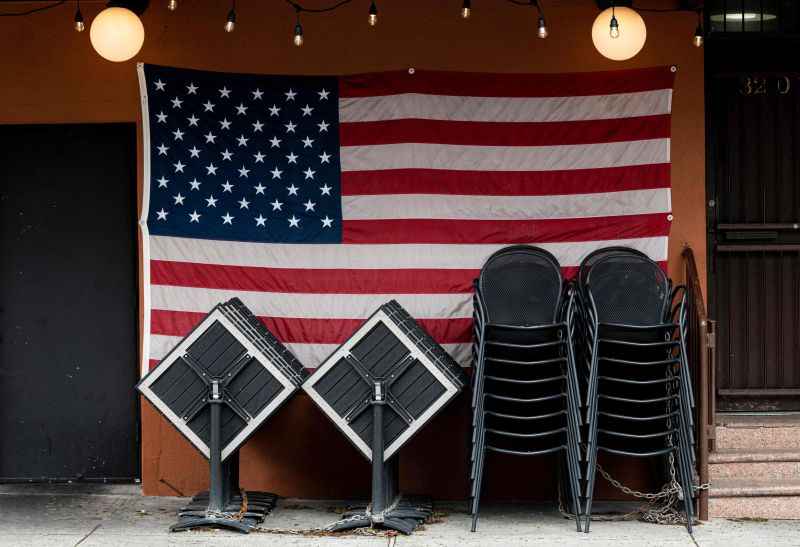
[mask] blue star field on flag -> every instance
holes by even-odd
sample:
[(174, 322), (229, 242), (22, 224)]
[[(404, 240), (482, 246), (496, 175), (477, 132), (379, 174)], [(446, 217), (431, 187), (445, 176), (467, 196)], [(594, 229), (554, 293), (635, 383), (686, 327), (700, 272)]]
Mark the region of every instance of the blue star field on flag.
[(286, 243), (340, 243), (342, 238), (338, 114), (338, 86), (336, 77), (266, 76), (221, 74), (146, 65), (147, 101), (149, 123), (150, 199), (147, 224), (150, 234), (223, 240)]

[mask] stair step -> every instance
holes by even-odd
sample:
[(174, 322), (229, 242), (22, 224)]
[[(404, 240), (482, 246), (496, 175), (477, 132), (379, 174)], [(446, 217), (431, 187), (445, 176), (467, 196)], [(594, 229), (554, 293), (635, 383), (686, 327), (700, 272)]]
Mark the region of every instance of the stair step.
[(800, 427), (800, 413), (757, 414), (725, 413), (716, 413), (716, 424), (727, 427)]
[(774, 497), (718, 497), (709, 499), (709, 515), (713, 518), (734, 518), (787, 519), (800, 519), (800, 496), (776, 496)]
[(781, 449), (796, 450), (800, 443), (800, 426), (790, 426), (786, 424), (776, 425), (766, 425), (762, 423), (739, 423), (735, 425), (716, 426), (716, 445), (719, 450), (726, 450), (739, 449), (749, 451), (756, 449)]
[(748, 461), (746, 462), (716, 463), (709, 465), (709, 475), (712, 483), (725, 479), (745, 479), (781, 481), (788, 480), (800, 480), (800, 461), (785, 462), (781, 461), (768, 461), (756, 462)]
[(720, 479), (712, 482), (709, 492), (709, 498), (742, 497), (800, 497), (800, 479), (792, 480), (783, 480), (777, 481), (761, 479)]
[(709, 464), (734, 463), (750, 463), (773, 462), (800, 462), (800, 448), (786, 449), (720, 449), (709, 454)]

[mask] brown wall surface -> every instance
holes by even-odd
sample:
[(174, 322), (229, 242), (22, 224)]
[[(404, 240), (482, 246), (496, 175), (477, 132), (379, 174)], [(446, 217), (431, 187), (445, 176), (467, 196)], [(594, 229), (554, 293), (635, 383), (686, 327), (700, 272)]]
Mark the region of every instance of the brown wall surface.
[[(367, 0), (358, 0), (333, 13), (303, 16), (306, 44), (302, 49), (291, 45), (294, 12), (281, 0), (239, 0), (236, 31), (228, 35), (221, 30), (229, 5), (224, 2), (201, 0), (181, 3), (178, 12), (168, 13), (165, 0), (153, 0), (143, 19), (146, 31), (145, 45), (135, 61), (201, 69), (236, 72), (305, 74), (338, 74), (408, 68), (498, 72), (553, 72), (602, 70), (673, 64), (678, 66), (673, 104), (672, 141), (673, 226), (670, 248), (670, 272), (675, 280), (682, 280), (679, 252), (686, 242), (694, 248), (701, 277), (705, 279), (705, 153), (703, 52), (690, 44), (696, 21), (694, 13), (646, 13), (648, 40), (642, 52), (631, 61), (618, 63), (602, 58), (592, 46), (589, 29), (598, 11), (591, 0), (544, 2), (551, 34), (547, 40), (537, 40), (535, 11), (499, 0), (474, 1), (473, 17), (465, 21), (458, 16), (460, 1), (411, 0), (379, 3), (380, 20), (376, 29), (366, 26)], [(139, 121), (138, 88), (134, 61), (115, 65), (102, 59), (91, 49), (88, 30), (80, 35), (72, 30), (73, 3), (29, 17), (0, 19), (1, 82), (0, 89), (0, 123), (41, 123)], [(367, 494), (369, 475), (366, 463), (304, 395), (296, 396), (241, 449), (243, 487), (271, 490), (285, 496), (339, 498)], [(404, 449), (401, 459), (402, 487), (409, 492), (427, 492), (439, 498), (463, 498), (466, 494), (467, 403), (463, 394)], [(207, 485), (207, 468), (203, 459), (147, 402), (142, 403), (142, 476), (145, 494), (189, 495)], [(491, 498), (549, 497), (554, 467), (548, 459), (532, 467), (529, 460), (495, 458), (488, 465)], [(632, 486), (646, 486), (647, 464), (621, 469), (618, 462), (608, 462), (611, 471), (629, 480)], [(88, 24), (104, 4), (85, 0), (81, 7)], [(21, 10), (38, 4), (14, 3), (1, 6), (3, 11)], [(674, 7), (676, 2), (652, 0), (647, 7)], [(330, 5), (330, 0), (305, 0), (307, 7)], [(599, 495), (612, 495), (603, 481)]]

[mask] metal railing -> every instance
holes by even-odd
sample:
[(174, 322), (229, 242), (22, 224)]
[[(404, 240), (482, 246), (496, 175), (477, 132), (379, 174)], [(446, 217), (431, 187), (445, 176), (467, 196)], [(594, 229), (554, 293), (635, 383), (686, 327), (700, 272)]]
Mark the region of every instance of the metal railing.
[[(682, 253), (684, 265), (684, 282), (687, 288), (689, 307), (687, 353), (689, 363), (692, 370), (694, 392), (696, 396), (697, 459), (699, 481), (701, 485), (709, 482), (709, 453), (715, 449), (715, 335), (716, 323), (708, 318), (706, 311), (701, 284), (692, 248), (686, 245)], [(701, 520), (708, 520), (708, 489), (701, 489), (698, 493), (698, 515)]]

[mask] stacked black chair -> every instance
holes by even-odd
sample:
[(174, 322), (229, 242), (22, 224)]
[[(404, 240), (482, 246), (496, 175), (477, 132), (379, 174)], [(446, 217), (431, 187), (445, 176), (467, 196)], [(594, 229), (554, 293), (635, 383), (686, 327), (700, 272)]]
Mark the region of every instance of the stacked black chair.
[(364, 527), (382, 527), (409, 534), (432, 513), (432, 504), (428, 498), (406, 498), (399, 494), (399, 449), (461, 391), (466, 383), (466, 376), (461, 368), (396, 301), (391, 301), (380, 308), (343, 344), (325, 361), (303, 385), (305, 391), (354, 445), (372, 464), (372, 500), (368, 505), (351, 508), (341, 520), (327, 527), (332, 531)]
[(694, 404), (685, 349), (687, 315), (685, 290), (681, 287), (673, 289), (670, 281), (660, 266), (641, 253), (630, 249), (614, 247), (595, 251), (582, 262), (578, 275), (580, 343), (578, 353), (582, 362), (582, 386), (585, 390), (586, 438), (585, 531), (589, 532), (598, 451), (629, 457), (665, 457), (670, 480), (680, 485), (687, 521), (687, 529), (692, 532), (694, 448), (692, 408)]
[(136, 387), (209, 461), (210, 481), (209, 491), (198, 493), (187, 506), (178, 511), (179, 521), (170, 530), (177, 531), (200, 527), (222, 527), (246, 533), (262, 521), (276, 503), (276, 495), (264, 492), (245, 492), (239, 489), (238, 449), (300, 386), (308, 374), (302, 365), (239, 300), (234, 298), (215, 307)]
[(498, 251), (488, 259), (475, 283), (474, 310), (474, 363), (472, 408), (471, 497), (472, 531), (476, 531), (484, 472), (485, 454), (489, 451), (520, 456), (561, 455), (559, 484), (575, 515), (577, 530), (581, 532), (580, 505), (581, 456), (580, 452), (581, 402), (573, 348), (574, 320), (576, 305), (573, 286), (564, 284), (559, 263), (550, 253), (532, 246), (513, 246)]

